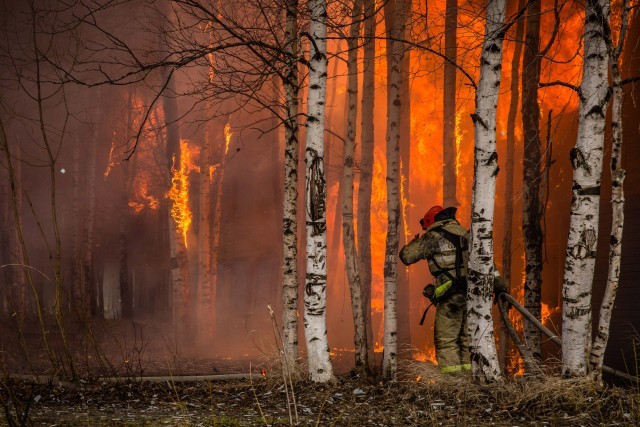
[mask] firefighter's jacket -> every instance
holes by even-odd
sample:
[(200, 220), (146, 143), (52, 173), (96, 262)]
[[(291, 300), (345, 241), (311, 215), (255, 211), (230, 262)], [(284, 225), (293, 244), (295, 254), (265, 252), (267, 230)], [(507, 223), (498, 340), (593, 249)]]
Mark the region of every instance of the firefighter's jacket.
[[(469, 234), (455, 219), (447, 219), (433, 223), (422, 236), (418, 236), (402, 248), (399, 255), (401, 260), (407, 266), (423, 259), (427, 259), (430, 272), (437, 280), (436, 287), (448, 281), (452, 277), (459, 279), (466, 278), (467, 274), (468, 248)], [(462, 250), (460, 254), (455, 245), (444, 235), (459, 239)], [(459, 259), (458, 271), (456, 271), (456, 258), (462, 255), (463, 259)]]

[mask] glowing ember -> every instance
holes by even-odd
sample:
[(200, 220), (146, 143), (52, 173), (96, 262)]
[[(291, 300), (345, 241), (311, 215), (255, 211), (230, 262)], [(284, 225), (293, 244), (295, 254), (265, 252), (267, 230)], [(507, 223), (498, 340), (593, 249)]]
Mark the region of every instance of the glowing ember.
[(233, 134), (231, 131), (231, 126), (229, 122), (227, 122), (224, 129), (225, 143), (225, 154), (228, 153), (229, 145)]

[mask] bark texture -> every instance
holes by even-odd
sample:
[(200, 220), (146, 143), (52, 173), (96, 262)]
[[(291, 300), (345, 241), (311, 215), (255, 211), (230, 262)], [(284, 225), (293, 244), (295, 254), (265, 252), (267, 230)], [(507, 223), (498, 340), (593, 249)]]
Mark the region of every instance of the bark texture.
[(468, 291), (467, 298), (469, 347), (472, 365), (472, 373), (475, 381), (486, 382), (502, 379), (495, 344), (493, 323), (491, 315), (492, 294), (494, 278), (493, 226), (496, 179), (498, 171), (496, 145), (496, 113), (501, 73), (502, 47), (504, 35), (504, 21), (506, 0), (489, 0), (487, 8), (485, 34), (480, 63), (480, 79), (476, 93), (476, 112), (472, 116), (474, 123), (474, 139), (475, 149), (471, 233), (471, 247), (468, 268)]
[(345, 266), (349, 285), (354, 325), (355, 366), (357, 371), (366, 371), (369, 367), (367, 345), (367, 336), (358, 261), (353, 224), (354, 167), (356, 129), (358, 86), (358, 74), (357, 65), (358, 57), (357, 44), (360, 33), (360, 26), (363, 4), (362, 0), (355, 0), (353, 6), (350, 29), (350, 37), (347, 42), (348, 50), (348, 76), (347, 97), (348, 101), (347, 130), (345, 143), (344, 164), (343, 198), (342, 215), (343, 242), (345, 254)]
[(457, 18), (458, 0), (446, 0), (445, 31), (445, 55), (447, 59), (444, 62), (444, 80), (443, 113), (444, 122), (443, 131), (443, 203), (445, 207), (458, 206), (456, 191), (457, 183), (456, 150), (457, 152), (455, 131), (456, 123), (455, 117), (456, 89), (456, 68), (454, 64), (457, 59)]
[[(514, 50), (511, 67), (510, 103), (507, 121), (507, 145), (505, 167), (505, 210), (503, 228), (504, 232), (503, 241), (502, 267), (501, 272), (508, 291), (511, 289), (512, 240), (513, 218), (514, 179), (515, 149), (516, 141), (515, 128), (520, 92), (519, 78), (522, 55), (522, 41), (525, 25), (525, 18), (520, 18), (516, 24)], [(499, 332), (499, 359), (501, 366), (504, 366), (510, 342), (507, 336), (506, 326), (501, 321)], [(518, 0), (518, 11), (525, 7), (525, 0)]]
[[(298, 318), (297, 313), (298, 297), (297, 240), (298, 162), (299, 155), (298, 128), (298, 92), (299, 88), (298, 65), (297, 61), (291, 59), (287, 64), (283, 84), (285, 92), (286, 111), (284, 157), (284, 195), (283, 218), (283, 290), (282, 294), (283, 304), (283, 343), (285, 355), (292, 361), (297, 360), (298, 346)], [(297, 26), (298, 6), (298, 0), (289, 0), (287, 4), (286, 17), (286, 31), (285, 35), (287, 52), (292, 58), (296, 58), (298, 54), (298, 30)]]
[(371, 314), (371, 283), (372, 279), (371, 260), (371, 240), (370, 236), (371, 226), (370, 219), (372, 184), (372, 175), (374, 155), (374, 117), (375, 79), (375, 35), (376, 27), (375, 0), (364, 0), (364, 38), (362, 95), (361, 100), (362, 109), (361, 114), (360, 176), (358, 189), (357, 250), (359, 257), (359, 265), (369, 357), (370, 363), (374, 363), (373, 338), (373, 332)]
[(305, 150), (306, 172), (306, 232), (307, 266), (304, 299), (304, 325), (310, 377), (313, 382), (327, 382), (333, 378), (333, 371), (330, 359), (326, 325), (326, 291), (327, 267), (326, 263), (327, 241), (326, 218), (326, 183), (324, 169), (324, 134), (327, 73), (326, 38), (326, 0), (309, 0), (310, 24), (309, 83), (306, 145)]
[(592, 308), (591, 310), (592, 287), (598, 236), (599, 207), (604, 141), (605, 118), (608, 99), (608, 54), (604, 34), (608, 29), (610, 9), (608, 0), (588, 0), (585, 11), (583, 76), (579, 91), (580, 102), (579, 107), (578, 132), (576, 146), (570, 151), (570, 159), (573, 170), (572, 203), (563, 282), (562, 369), (563, 375), (568, 377), (583, 376), (587, 374), (587, 359), (591, 346)]
[[(525, 251), (524, 307), (540, 321), (541, 311), (542, 253), (543, 237), (541, 224), (542, 208), (540, 188), (541, 182), (541, 169), (542, 161), (539, 129), (540, 119), (540, 107), (538, 103), (538, 86), (540, 79), (541, 58), (539, 54), (540, 36), (540, 23), (541, 1), (534, 1), (529, 7), (527, 14), (526, 35), (523, 62), (522, 85), (523, 96), (522, 103), (522, 114), (524, 141), (523, 174), (523, 195), (522, 218), (523, 243)], [(530, 322), (525, 319), (524, 328), (525, 345), (535, 358), (541, 358), (541, 332)]]
[(388, 2), (385, 6), (385, 16), (387, 27), (387, 34), (392, 38), (387, 43), (387, 56), (388, 66), (387, 85), (388, 103), (386, 139), (387, 173), (386, 181), (387, 185), (387, 202), (388, 222), (385, 251), (384, 268), (384, 342), (383, 375), (387, 380), (395, 381), (397, 377), (398, 332), (397, 311), (398, 294), (397, 289), (397, 258), (399, 242), (400, 198), (399, 184), (400, 174), (399, 144), (400, 134), (399, 129), (401, 105), (400, 89), (402, 72), (402, 58), (403, 44), (392, 39), (401, 40), (403, 35), (403, 9), (399, 0)]
[(602, 382), (602, 369), (605, 352), (610, 333), (610, 324), (620, 277), (623, 232), (624, 224), (624, 204), (625, 200), (623, 186), (626, 171), (622, 168), (622, 145), (623, 141), (622, 112), (623, 90), (620, 69), (619, 58), (625, 39), (630, 8), (629, 1), (625, 1), (623, 6), (622, 25), (618, 45), (613, 48), (609, 30), (605, 34), (610, 35), (606, 39), (609, 48), (611, 77), (612, 81), (612, 140), (611, 161), (610, 165), (612, 178), (612, 226), (610, 238), (608, 277), (604, 295), (599, 314), (599, 321), (590, 356), (591, 369), (597, 381)]

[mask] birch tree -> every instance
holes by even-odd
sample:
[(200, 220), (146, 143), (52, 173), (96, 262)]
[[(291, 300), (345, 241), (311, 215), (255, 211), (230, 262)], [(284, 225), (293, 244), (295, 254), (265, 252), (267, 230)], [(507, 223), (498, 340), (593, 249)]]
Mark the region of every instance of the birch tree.
[(326, 40), (326, 0), (309, 0), (310, 21), (309, 36), (310, 42), (307, 129), (305, 153), (306, 175), (306, 248), (307, 254), (306, 279), (304, 297), (304, 326), (310, 377), (313, 382), (327, 382), (333, 378), (333, 374), (326, 328), (326, 295), (327, 275), (326, 254), (327, 250), (326, 209), (326, 183), (324, 169), (324, 132), (327, 73)]
[(584, 58), (582, 82), (579, 88), (579, 104), (578, 133), (576, 145), (570, 152), (570, 157), (573, 173), (571, 213), (565, 263), (562, 294), (563, 300), (562, 335), (562, 374), (568, 377), (583, 376), (587, 374), (587, 359), (591, 346), (591, 320), (592, 286), (598, 236), (599, 206), (604, 144), (605, 117), (609, 91), (607, 78), (608, 54), (604, 33), (608, 28), (610, 9), (609, 0), (588, 0), (586, 4), (584, 34)]
[(360, 371), (369, 369), (367, 346), (367, 336), (359, 270), (353, 223), (354, 164), (358, 89), (358, 72), (357, 68), (358, 54), (357, 46), (360, 33), (360, 24), (363, 4), (362, 0), (354, 0), (351, 16), (350, 34), (347, 40), (348, 52), (347, 66), (348, 70), (347, 96), (348, 102), (347, 125), (344, 159), (344, 179), (343, 183), (344, 195), (342, 213), (343, 242), (345, 254), (345, 265), (350, 291), (354, 325), (355, 365), (356, 370)]
[(498, 171), (496, 145), (496, 113), (501, 73), (502, 47), (505, 28), (504, 21), (506, 0), (489, 0), (487, 5), (485, 34), (480, 63), (480, 78), (476, 94), (476, 110), (472, 117), (474, 124), (474, 142), (475, 148), (470, 251), (468, 267), (468, 287), (467, 302), (469, 345), (474, 379), (481, 382), (500, 380), (501, 376), (496, 350), (491, 312), (491, 303), (494, 275), (493, 224), (496, 178)]
[(611, 37), (611, 32), (605, 21), (605, 40), (607, 44), (609, 54), (612, 85), (612, 139), (611, 162), (612, 188), (612, 227), (610, 237), (609, 260), (607, 283), (599, 315), (599, 321), (590, 356), (590, 365), (592, 373), (597, 381), (602, 382), (602, 369), (605, 349), (609, 338), (611, 318), (619, 282), (621, 263), (623, 229), (624, 225), (624, 194), (623, 185), (626, 171), (622, 168), (622, 144), (623, 140), (622, 111), (623, 94), (619, 60), (625, 40), (630, 9), (629, 0), (623, 2), (622, 20), (618, 43), (614, 47)]
[(388, 103), (386, 141), (387, 171), (387, 204), (388, 220), (385, 251), (384, 268), (384, 341), (383, 376), (388, 380), (396, 381), (397, 377), (397, 355), (398, 351), (397, 340), (397, 259), (399, 239), (400, 200), (399, 187), (399, 141), (400, 137), (399, 128), (401, 103), (400, 94), (403, 44), (399, 41), (403, 36), (403, 10), (399, 0), (388, 1), (385, 7), (385, 13), (387, 25), (387, 34), (391, 37), (387, 41), (387, 56), (388, 66), (387, 85)]
[(457, 56), (457, 24), (458, 0), (446, 0), (445, 19), (445, 50), (444, 73), (443, 116), (444, 120), (443, 129), (443, 202), (445, 207), (452, 206), (458, 206), (456, 194), (457, 179), (456, 170), (456, 140), (455, 129), (456, 77), (456, 69), (455, 64)]
[(364, 38), (362, 75), (361, 118), (360, 175), (358, 186), (357, 251), (359, 257), (359, 264), (368, 348), (369, 360), (372, 364), (374, 360), (372, 319), (371, 321), (371, 283), (372, 279), (371, 256), (371, 240), (370, 236), (371, 226), (371, 209), (372, 177), (374, 154), (374, 118), (375, 80), (375, 39), (376, 27), (375, 0), (364, 0), (364, 26), (363, 30)]
[(298, 346), (298, 318), (297, 314), (298, 296), (297, 240), (298, 166), (299, 152), (298, 129), (298, 94), (299, 88), (298, 63), (296, 59), (298, 55), (298, 0), (288, 0), (286, 4), (285, 41), (285, 48), (289, 56), (285, 70), (285, 76), (283, 83), (285, 94), (286, 117), (284, 125), (284, 184), (283, 227), (283, 290), (282, 294), (283, 310), (283, 344), (285, 356), (291, 361), (297, 360)]

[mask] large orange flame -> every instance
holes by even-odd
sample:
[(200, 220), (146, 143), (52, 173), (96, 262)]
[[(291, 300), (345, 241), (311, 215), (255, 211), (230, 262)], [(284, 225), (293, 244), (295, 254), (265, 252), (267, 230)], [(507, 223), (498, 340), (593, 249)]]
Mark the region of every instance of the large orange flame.
[[(177, 231), (183, 236), (185, 247), (187, 247), (187, 234), (192, 221), (192, 214), (189, 204), (189, 184), (188, 177), (190, 172), (198, 169), (193, 161), (189, 145), (187, 140), (181, 140), (180, 145), (181, 149), (180, 164), (176, 168), (175, 159), (175, 154), (172, 158), (172, 165), (171, 169), (172, 173), (172, 185), (167, 196), (172, 200), (172, 204), (171, 215), (176, 224)], [(197, 150), (193, 150), (197, 155)]]

